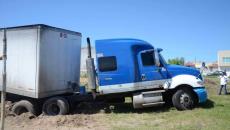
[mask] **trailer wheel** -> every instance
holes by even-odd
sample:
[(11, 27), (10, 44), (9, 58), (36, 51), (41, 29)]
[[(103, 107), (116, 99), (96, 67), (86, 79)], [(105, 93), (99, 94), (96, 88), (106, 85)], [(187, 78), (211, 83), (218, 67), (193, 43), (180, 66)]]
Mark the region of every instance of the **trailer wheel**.
[(31, 102), (27, 100), (22, 100), (20, 101), (15, 103), (12, 108), (12, 112), (17, 115), (19, 115), (23, 113), (29, 112), (33, 115), (35, 116), (36, 114), (36, 109), (34, 103)]
[(63, 115), (68, 114), (69, 110), (69, 105), (68, 101), (64, 98), (60, 97), (53, 97), (45, 101), (45, 103), (43, 105), (43, 112), (45, 115), (49, 115), (53, 116), (58, 115)]
[(173, 95), (172, 100), (174, 107), (176, 107), (177, 110), (190, 110), (194, 108), (195, 104), (195, 98), (192, 93), (188, 90), (179, 90)]

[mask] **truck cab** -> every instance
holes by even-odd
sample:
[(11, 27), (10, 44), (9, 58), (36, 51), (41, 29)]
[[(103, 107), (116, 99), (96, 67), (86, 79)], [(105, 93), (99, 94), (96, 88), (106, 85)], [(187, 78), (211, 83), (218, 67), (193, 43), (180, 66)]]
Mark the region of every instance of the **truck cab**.
[(156, 48), (147, 42), (142, 40), (134, 39), (107, 39), (103, 40), (97, 40), (95, 44), (96, 54), (96, 71), (98, 83), (98, 92), (103, 95), (131, 95), (133, 100), (133, 104), (134, 108), (140, 108), (164, 104), (168, 100), (172, 101), (173, 105), (179, 110), (192, 109), (197, 103), (201, 103), (206, 101), (207, 97), (207, 93), (204, 84), (203, 79), (199, 71), (195, 69), (182, 66), (170, 65), (166, 63), (163, 57), (160, 53), (163, 49)]

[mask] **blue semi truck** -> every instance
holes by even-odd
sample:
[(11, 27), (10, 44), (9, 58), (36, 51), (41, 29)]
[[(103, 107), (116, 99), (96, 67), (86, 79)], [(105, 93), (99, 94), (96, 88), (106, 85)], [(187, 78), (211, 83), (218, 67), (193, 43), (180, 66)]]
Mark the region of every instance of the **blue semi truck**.
[(98, 83), (98, 92), (102, 95), (114, 95), (114, 97), (128, 96), (132, 97), (133, 105), (134, 108), (140, 108), (161, 105), (167, 102), (172, 101), (173, 105), (179, 110), (192, 109), (196, 104), (205, 102), (207, 99), (207, 94), (202, 76), (200, 72), (194, 68), (192, 68), (176, 65), (171, 65), (167, 64), (163, 57), (160, 53), (162, 49), (153, 47), (151, 44), (142, 40), (134, 39), (109, 39), (107, 40), (97, 40), (95, 44), (96, 54), (96, 63), (97, 65), (96, 72)]
[[(24, 112), (28, 111), (35, 115), (39, 114), (42, 112), (47, 115), (61, 115), (69, 113), (70, 109), (76, 104), (83, 102), (109, 101), (124, 102), (125, 97), (131, 97), (134, 109), (157, 106), (169, 103), (173, 104), (178, 110), (186, 110), (194, 108), (198, 104), (207, 101), (207, 93), (204, 85), (204, 81), (200, 72), (196, 69), (182, 66), (167, 64), (161, 53), (162, 49), (156, 48), (146, 41), (135, 39), (116, 39), (96, 40), (95, 44), (96, 54), (96, 59), (92, 58), (91, 51), (90, 39), (87, 37), (88, 49), (88, 56), (86, 63), (88, 82), (88, 87), (92, 91), (84, 92), (84, 87), (80, 87), (79, 83), (80, 73), (80, 63), (81, 33), (39, 24), (34, 25), (6, 28), (4, 32), (4, 39), (7, 39), (7, 43), (9, 48), (7, 54), (7, 86), (6, 90), (9, 95), (13, 94), (12, 98), (15, 102), (12, 108), (13, 113), (18, 115)], [(3, 37), (3, 32), (0, 28), (0, 36)]]

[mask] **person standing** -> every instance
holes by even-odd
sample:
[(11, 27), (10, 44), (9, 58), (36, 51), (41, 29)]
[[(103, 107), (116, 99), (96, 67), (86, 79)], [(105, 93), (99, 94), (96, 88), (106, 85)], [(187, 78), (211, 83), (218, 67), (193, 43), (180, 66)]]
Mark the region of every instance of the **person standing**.
[(222, 89), (224, 89), (224, 93), (226, 96), (227, 92), (227, 89), (226, 89), (228, 78), (226, 74), (226, 72), (223, 72), (220, 76), (220, 86), (219, 93), (217, 94), (221, 95)]

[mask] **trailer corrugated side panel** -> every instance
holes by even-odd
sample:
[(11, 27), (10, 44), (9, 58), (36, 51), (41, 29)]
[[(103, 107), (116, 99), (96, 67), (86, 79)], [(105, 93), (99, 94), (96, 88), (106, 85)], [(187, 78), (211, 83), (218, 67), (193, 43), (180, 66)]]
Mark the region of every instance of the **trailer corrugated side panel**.
[(74, 33), (70, 33), (59, 29), (45, 28), (41, 28), (41, 30), (40, 37), (41, 37), (40, 41), (39, 60), (39, 71), (38, 88), (38, 93), (37, 97), (45, 97), (53, 95), (65, 93), (70, 92), (72, 92), (72, 87), (69, 83), (75, 83), (79, 84), (80, 72), (80, 67), (81, 45), (81, 36), (78, 34)]
[[(7, 92), (30, 97), (37, 98), (41, 98), (72, 92), (72, 88), (70, 84), (73, 83), (79, 84), (80, 74), (80, 62), (81, 34), (76, 32), (70, 31), (63, 29), (48, 26), (44, 25), (30, 25), (32, 26), (27, 26), (8, 28), (7, 33), (7, 89), (6, 87)], [(2, 54), (3, 36), (3, 31), (4, 30), (0, 29), (0, 55)], [(2, 63), (0, 60), (0, 73), (2, 73)], [(0, 76), (0, 84), (2, 84), (2, 76)]]
[[(38, 37), (37, 38), (38, 32), (36, 28), (27, 28), (25, 29), (11, 29), (7, 30), (7, 64), (6, 68), (7, 76), (7, 82), (6, 91), (12, 93), (31, 97), (35, 97), (35, 93), (36, 79), (35, 74), (36, 76), (36, 69), (37, 57), (36, 53)], [(0, 46), (0, 55), (2, 55), (3, 37), (3, 32), (1, 29)], [(0, 74), (2, 74), (2, 71), (3, 63), (4, 62), (0, 61)], [(2, 83), (2, 76), (0, 76), (1, 85)]]

